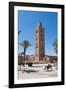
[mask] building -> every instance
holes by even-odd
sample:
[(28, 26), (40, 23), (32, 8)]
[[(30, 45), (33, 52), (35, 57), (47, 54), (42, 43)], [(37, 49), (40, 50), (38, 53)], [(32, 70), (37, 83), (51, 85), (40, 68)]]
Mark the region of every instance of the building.
[(22, 64), (24, 61), (24, 57), (22, 56), (18, 56), (18, 65)]
[(36, 39), (35, 52), (35, 60), (39, 60), (37, 61), (42, 60), (43, 60), (43, 56), (45, 55), (45, 42), (44, 33), (44, 29), (41, 22), (39, 22), (37, 27), (36, 30)]

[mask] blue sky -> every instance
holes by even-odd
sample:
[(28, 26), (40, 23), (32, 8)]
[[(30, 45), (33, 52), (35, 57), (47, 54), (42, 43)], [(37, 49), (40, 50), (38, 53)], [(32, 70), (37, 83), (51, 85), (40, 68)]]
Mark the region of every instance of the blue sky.
[[(52, 44), (53, 44), (54, 41), (57, 37), (57, 16), (58, 16), (56, 12), (43, 12), (39, 11), (41, 12), (37, 11), (27, 11), (19, 10), (18, 13), (18, 30), (22, 31), (21, 32), (19, 36), (19, 41), (21, 42), (25, 40), (28, 40), (32, 45), (32, 46), (28, 48), (26, 54), (31, 54), (29, 55), (35, 54), (35, 32), (38, 22), (41, 22), (43, 27), (45, 28), (45, 54), (48, 55), (56, 55)], [(18, 50), (19, 54), (21, 52), (23, 52), (23, 47), (19, 46), (19, 52)]]

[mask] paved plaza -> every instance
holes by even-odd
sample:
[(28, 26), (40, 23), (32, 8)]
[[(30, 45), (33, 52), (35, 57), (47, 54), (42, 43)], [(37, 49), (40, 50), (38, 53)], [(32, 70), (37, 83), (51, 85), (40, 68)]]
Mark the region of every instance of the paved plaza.
[(53, 77), (57, 77), (57, 71), (58, 73), (57, 66), (54, 66), (52, 63), (52, 69), (47, 70), (47, 69), (44, 68), (48, 65), (46, 64), (33, 64), (32, 67), (27, 66), (29, 65), (21, 66), (21, 69), (19, 65), (18, 67), (18, 79), (27, 79), (40, 78), (46, 78)]

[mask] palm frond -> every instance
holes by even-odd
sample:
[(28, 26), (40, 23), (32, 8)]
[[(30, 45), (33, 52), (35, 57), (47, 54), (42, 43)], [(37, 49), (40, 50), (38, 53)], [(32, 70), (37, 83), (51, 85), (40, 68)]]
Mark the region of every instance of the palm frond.
[(58, 50), (57, 39), (53, 42), (53, 46), (56, 53), (56, 55)]
[(20, 32), (22, 31), (18, 31), (18, 34), (22, 33)]

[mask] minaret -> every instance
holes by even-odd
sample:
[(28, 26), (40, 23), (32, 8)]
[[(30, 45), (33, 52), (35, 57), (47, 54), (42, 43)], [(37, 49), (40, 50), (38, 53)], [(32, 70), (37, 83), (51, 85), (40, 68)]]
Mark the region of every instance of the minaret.
[(44, 39), (45, 41), (44, 36), (44, 27), (43, 29), (42, 24), (43, 23), (39, 22), (36, 29), (36, 39), (35, 52), (35, 60), (39, 60), (37, 61), (42, 60), (43, 60), (43, 56), (45, 55), (45, 43)]

